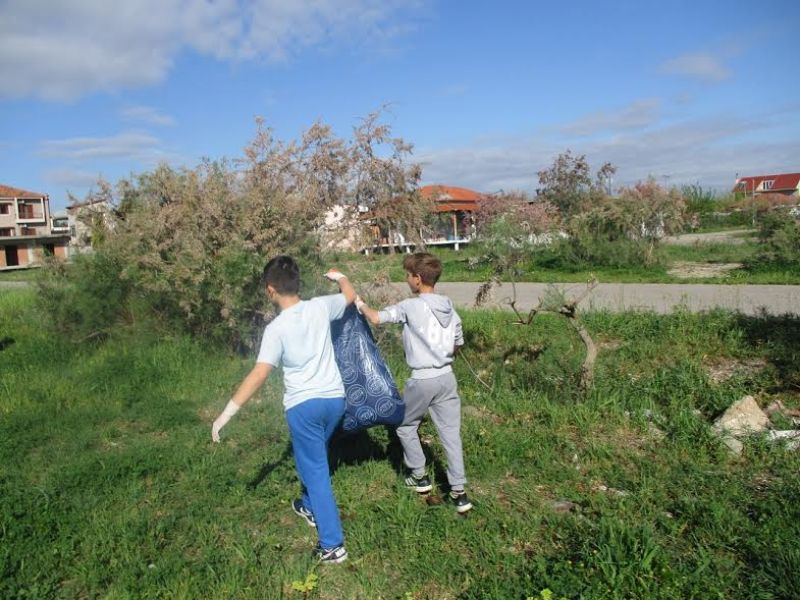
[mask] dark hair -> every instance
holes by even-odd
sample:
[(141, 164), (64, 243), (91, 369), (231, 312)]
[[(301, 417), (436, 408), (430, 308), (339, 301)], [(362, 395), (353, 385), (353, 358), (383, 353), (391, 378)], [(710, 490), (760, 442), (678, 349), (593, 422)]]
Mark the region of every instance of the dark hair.
[(443, 267), (441, 261), (436, 257), (428, 253), (414, 253), (416, 254), (406, 256), (403, 261), (403, 268), (409, 273), (413, 275), (419, 275), (423, 283), (430, 286), (434, 286), (441, 275)]
[(261, 278), (262, 286), (270, 285), (274, 288), (276, 292), (282, 295), (295, 295), (299, 293), (300, 283), (300, 272), (299, 267), (292, 257), (284, 255), (272, 258), (266, 265)]

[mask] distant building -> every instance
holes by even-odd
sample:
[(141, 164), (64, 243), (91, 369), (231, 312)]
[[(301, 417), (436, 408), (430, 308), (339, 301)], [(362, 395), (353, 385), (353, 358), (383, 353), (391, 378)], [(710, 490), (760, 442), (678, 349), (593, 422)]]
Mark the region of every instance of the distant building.
[(48, 195), (24, 190), (0, 184), (0, 269), (24, 268), (38, 265), (47, 254), (66, 259), (68, 255), (69, 233), (62, 219), (53, 217), (50, 213), (49, 199)]
[(67, 223), (70, 239), (70, 246), (75, 253), (83, 253), (91, 251), (93, 231), (94, 227), (101, 224), (107, 228), (110, 224), (110, 219), (112, 207), (108, 201), (101, 199), (94, 199), (69, 205), (66, 209)]
[(432, 228), (425, 242), (453, 242), (457, 250), (459, 242), (469, 242), (474, 235), (474, 215), (478, 208), (480, 201), (488, 196), (485, 194), (461, 187), (441, 185), (429, 185), (420, 188), (420, 194), (424, 198), (433, 200), (435, 214)]
[(756, 196), (764, 194), (777, 194), (796, 197), (800, 196), (800, 173), (786, 173), (788, 174), (765, 175), (742, 177), (737, 179), (732, 191), (736, 195), (741, 197)]
[[(466, 188), (444, 185), (428, 185), (419, 189), (419, 193), (422, 198), (431, 202), (433, 210), (426, 223), (418, 233), (427, 246), (450, 246), (457, 250), (472, 239), (475, 233), (474, 216), (479, 204), (487, 195)], [(412, 235), (402, 224), (395, 230), (385, 230), (367, 211), (363, 216), (364, 220), (370, 224), (372, 232), (372, 243), (368, 243), (363, 249), (368, 252), (372, 250), (378, 251), (392, 247), (408, 252), (416, 245), (412, 240), (417, 235)]]

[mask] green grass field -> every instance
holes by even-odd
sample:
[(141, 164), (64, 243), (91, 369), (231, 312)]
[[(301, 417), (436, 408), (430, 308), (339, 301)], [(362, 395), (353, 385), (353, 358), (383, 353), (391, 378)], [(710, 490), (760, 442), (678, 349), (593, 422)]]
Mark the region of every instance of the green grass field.
[[(755, 438), (746, 444), (742, 457), (732, 457), (709, 430), (709, 421), (744, 393), (757, 393), (762, 403), (778, 397), (791, 407), (800, 404), (800, 320), (793, 318), (750, 319), (721, 311), (705, 315), (587, 314), (584, 321), (600, 346), (594, 390), (584, 395), (575, 382), (584, 349), (563, 319), (544, 315), (528, 327), (511, 325), (507, 313), (465, 312), (467, 350), (455, 365), (464, 403), (463, 439), (474, 510), (464, 519), (438, 500), (444, 487), (442, 452), (430, 423), (422, 425), (439, 487), (429, 503), (402, 488), (398, 446), (383, 428), (334, 444), (334, 482), (351, 559), (342, 566), (319, 567), (309, 557), (316, 535), (288, 506), (298, 490), (280, 404), (280, 385), (275, 379), (225, 428), (221, 445), (211, 445), (210, 424), (253, 361), (215, 351), (199, 340), (120, 331), (102, 345), (77, 344), (54, 337), (29, 308), (33, 291), (0, 291), (0, 559), (0, 598), (142, 598), (499, 599), (553, 598), (798, 598), (800, 589), (800, 454)], [(762, 358), (766, 367), (713, 384), (706, 369), (717, 362)], [(396, 330), (379, 338), (400, 385), (406, 376)], [(643, 415), (652, 409), (659, 434)], [(477, 382), (473, 370), (491, 387)]]
[(22, 269), (16, 270), (0, 271), (0, 282), (7, 281), (11, 281), (15, 282), (20, 281), (32, 281), (36, 279), (39, 268), (31, 268), (29, 269)]
[[(715, 263), (740, 263), (753, 256), (757, 249), (757, 244), (751, 240), (740, 244), (708, 243), (693, 245), (662, 245), (659, 251), (663, 257), (662, 264), (650, 267), (622, 268), (596, 267), (590, 270), (568, 270), (537, 267), (531, 264), (525, 266), (517, 281), (556, 283), (583, 282), (595, 275), (603, 283), (704, 283), (727, 284), (800, 284), (800, 271), (781, 268), (738, 269), (723, 277), (689, 278), (676, 276), (668, 273), (670, 267), (680, 262)], [(459, 251), (445, 248), (430, 248), (442, 260), (444, 267), (441, 281), (484, 281), (491, 277), (492, 271), (490, 265), (477, 259), (480, 255), (477, 248), (468, 246)], [(393, 281), (403, 281), (402, 254), (358, 255), (344, 254), (339, 257), (339, 266), (364, 280), (383, 273)]]

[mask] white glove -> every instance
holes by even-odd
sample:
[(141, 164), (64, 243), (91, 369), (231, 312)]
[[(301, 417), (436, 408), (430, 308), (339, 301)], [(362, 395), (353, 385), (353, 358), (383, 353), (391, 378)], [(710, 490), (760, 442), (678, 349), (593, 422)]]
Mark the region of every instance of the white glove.
[(362, 309), (367, 304), (357, 295), (355, 300), (355, 304), (357, 311), (361, 314), (363, 314)]
[(237, 412), (241, 407), (232, 400), (230, 400), (223, 411), (214, 422), (212, 426), (212, 438), (213, 442), (219, 443), (220, 439), (219, 432)]
[(326, 272), (324, 276), (328, 279), (332, 281), (337, 282), (341, 279), (346, 278), (346, 275), (337, 270), (333, 268)]

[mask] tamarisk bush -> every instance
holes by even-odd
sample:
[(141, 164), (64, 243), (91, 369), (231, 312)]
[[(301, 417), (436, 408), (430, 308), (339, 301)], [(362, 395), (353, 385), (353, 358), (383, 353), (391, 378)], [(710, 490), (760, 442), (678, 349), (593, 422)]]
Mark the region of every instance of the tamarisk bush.
[[(420, 168), (408, 162), (412, 147), (400, 139), (391, 137), (390, 127), (380, 122), (380, 112), (366, 117), (354, 130), (353, 140), (338, 139), (329, 126), (316, 122), (295, 141), (279, 141), (260, 119), (254, 137), (237, 160), (205, 160), (195, 168), (162, 166), (113, 185), (101, 183), (93, 196), (101, 196), (115, 208), (93, 252), (66, 266), (51, 262), (39, 280), (41, 304), (58, 330), (76, 339), (107, 335), (114, 327), (155, 322), (160, 330), (184, 331), (238, 349), (252, 347), (269, 308), (258, 280), (266, 259), (280, 253), (298, 257), (304, 272), (304, 292), (313, 294), (322, 283), (318, 275), (335, 242), (360, 243), (362, 209), (388, 223), (405, 222), (411, 232), (426, 213), (426, 205), (417, 194)], [(335, 206), (339, 219), (325, 220)]]

